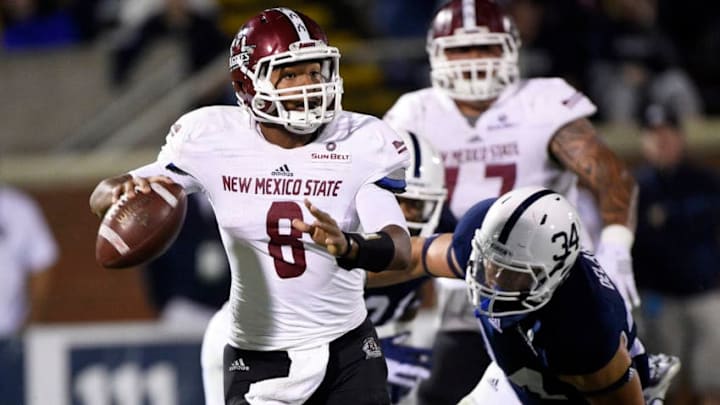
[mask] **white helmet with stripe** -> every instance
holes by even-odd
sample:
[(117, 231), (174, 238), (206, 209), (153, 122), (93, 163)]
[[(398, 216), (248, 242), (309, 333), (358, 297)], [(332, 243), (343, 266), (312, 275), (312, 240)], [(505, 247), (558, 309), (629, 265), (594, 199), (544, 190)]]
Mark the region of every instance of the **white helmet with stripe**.
[(551, 190), (537, 187), (524, 187), (509, 192), (499, 197), (489, 209), (480, 228), (476, 230), (472, 243), (472, 251), (466, 274), (470, 298), (480, 313), (495, 317), (522, 314), (537, 310), (549, 302), (554, 292), (566, 277), (576, 260), (581, 248), (580, 238), (581, 224), (575, 208), (561, 195)]
[[(413, 235), (430, 236), (435, 230), (438, 225), (443, 205), (447, 195), (443, 163), (439, 154), (428, 141), (410, 132), (402, 131), (397, 131), (409, 149), (410, 165), (406, 170), (406, 191), (398, 196), (400, 203), (408, 205), (404, 209), (409, 230)], [(413, 214), (407, 213), (409, 209)]]

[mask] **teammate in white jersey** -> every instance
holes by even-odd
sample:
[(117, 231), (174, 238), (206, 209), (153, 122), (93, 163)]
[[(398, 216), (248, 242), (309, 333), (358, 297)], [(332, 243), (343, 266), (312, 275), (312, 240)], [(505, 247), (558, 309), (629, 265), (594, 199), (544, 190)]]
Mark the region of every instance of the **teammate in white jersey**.
[(30, 323), (38, 320), (39, 309), (37, 305), (47, 294), (49, 286), (48, 275), (50, 269), (58, 259), (58, 245), (39, 205), (30, 195), (14, 187), (0, 183), (0, 263), (2, 263), (2, 280), (0, 287), (0, 340), (8, 339), (21, 334)]
[[(322, 29), (309, 17), (284, 7), (264, 10), (241, 27), (231, 45), (230, 67), (232, 83), (242, 107), (220, 106), (202, 108), (184, 115), (172, 126), (157, 161), (126, 174), (101, 181), (89, 201), (93, 212), (100, 215), (123, 194), (130, 198), (150, 191), (149, 182), (179, 182), (187, 192), (203, 192), (211, 200), (231, 267), (232, 281), (229, 304), (232, 322), (224, 352), (224, 387), (226, 403), (275, 404), (389, 404), (386, 386), (387, 368), (363, 302), (364, 273), (356, 268), (372, 271), (406, 268), (411, 251), (405, 222), (393, 193), (405, 189), (404, 172), (409, 160), (405, 144), (388, 125), (375, 117), (341, 111), (342, 80), (339, 75), (339, 50), (328, 45)], [(250, 246), (260, 267), (246, 269), (236, 253), (239, 245)], [(371, 234), (356, 233), (361, 228)]]
[[(387, 113), (384, 119), (394, 127), (412, 132), (429, 140), (442, 154), (445, 166), (449, 208), (459, 218), (476, 202), (522, 186), (535, 185), (554, 189), (566, 196), (573, 205), (577, 203), (577, 183), (579, 179), (595, 196), (603, 222), (597, 256), (631, 307), (639, 304), (632, 273), (630, 251), (633, 239), (634, 221), (635, 182), (622, 161), (601, 141), (587, 117), (595, 113), (595, 106), (582, 94), (559, 78), (520, 80), (518, 65), (519, 39), (511, 21), (495, 2), (488, 0), (451, 0), (437, 11), (429, 29), (427, 45), (431, 68), (432, 87), (404, 94)], [(463, 282), (440, 282), (439, 304), (442, 322), (434, 347), (433, 376), (422, 385), (421, 396), (425, 402), (435, 404), (454, 403), (474, 385), (480, 375), (461, 374), (457, 370), (468, 370), (470, 365), (483, 361), (481, 351), (472, 356), (469, 346), (482, 347)]]

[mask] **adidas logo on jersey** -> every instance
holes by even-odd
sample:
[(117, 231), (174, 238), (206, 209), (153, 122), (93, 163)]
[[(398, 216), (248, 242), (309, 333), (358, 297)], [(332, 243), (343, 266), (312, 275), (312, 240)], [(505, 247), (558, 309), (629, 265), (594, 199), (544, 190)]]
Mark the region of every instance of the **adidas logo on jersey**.
[(292, 173), (287, 165), (288, 164), (284, 164), (279, 167), (271, 172), (272, 177), (273, 176), (278, 176), (293, 177), (293, 173)]
[(228, 369), (229, 372), (236, 371), (247, 371), (249, 370), (249, 366), (247, 366), (242, 358), (239, 358), (234, 361), (231, 364)]

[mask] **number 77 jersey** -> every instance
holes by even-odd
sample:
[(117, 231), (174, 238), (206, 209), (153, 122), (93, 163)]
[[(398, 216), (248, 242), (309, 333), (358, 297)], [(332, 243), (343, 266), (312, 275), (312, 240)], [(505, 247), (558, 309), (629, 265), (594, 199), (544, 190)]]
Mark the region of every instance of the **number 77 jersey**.
[(553, 160), (549, 153), (549, 144), (552, 137), (559, 128), (573, 120), (591, 115), (595, 112), (595, 106), (583, 95), (559, 78), (546, 79), (532, 79), (508, 86), (493, 104), (474, 123), (463, 115), (453, 101), (445, 93), (433, 88), (427, 88), (403, 95), (387, 113), (384, 118), (391, 126), (411, 132), (428, 140), (441, 153), (445, 166), (449, 205), (453, 214), (459, 218), (475, 203), (486, 198), (496, 197), (515, 188), (525, 186), (541, 186), (550, 188), (564, 195), (574, 204), (576, 199), (575, 191), (576, 175), (565, 170)]
[[(230, 340), (237, 347), (250, 350), (284, 350), (314, 347), (331, 341), (361, 324), (366, 317), (363, 296), (363, 271), (348, 271), (338, 267), (334, 257), (307, 235), (293, 228), (291, 223), (295, 218), (311, 224), (316, 220), (303, 203), (306, 199), (336, 220), (342, 231), (355, 232), (361, 226), (369, 231), (375, 231), (392, 222), (381, 223), (395, 210), (402, 227), (402, 214), (392, 194), (378, 189), (375, 184), (392, 191), (404, 189), (404, 172), (409, 160), (407, 149), (397, 134), (378, 118), (344, 111), (322, 130), (314, 141), (300, 147), (286, 149), (268, 142), (259, 131), (251, 116), (243, 108), (216, 106), (196, 110), (180, 118), (172, 127), (158, 158), (159, 168), (190, 191), (201, 190), (211, 200), (231, 269), (230, 307), (233, 317)], [(369, 188), (382, 196), (389, 206), (377, 206), (379, 213), (371, 218), (359, 215), (355, 200), (358, 193)]]

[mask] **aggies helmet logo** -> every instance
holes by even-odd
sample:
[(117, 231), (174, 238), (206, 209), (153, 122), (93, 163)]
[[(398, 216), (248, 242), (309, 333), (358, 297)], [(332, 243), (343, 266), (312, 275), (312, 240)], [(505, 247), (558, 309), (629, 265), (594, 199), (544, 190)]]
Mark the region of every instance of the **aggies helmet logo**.
[(230, 58), (230, 68), (231, 70), (239, 68), (244, 72), (250, 60), (250, 57), (255, 49), (256, 45), (249, 45), (246, 43), (247, 37), (244, 32), (246, 30), (241, 30), (235, 37), (231, 45), (231, 52), (234, 50), (239, 48), (239, 53), (238, 53)]

